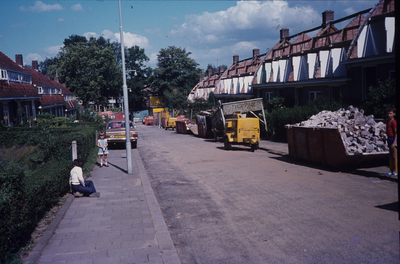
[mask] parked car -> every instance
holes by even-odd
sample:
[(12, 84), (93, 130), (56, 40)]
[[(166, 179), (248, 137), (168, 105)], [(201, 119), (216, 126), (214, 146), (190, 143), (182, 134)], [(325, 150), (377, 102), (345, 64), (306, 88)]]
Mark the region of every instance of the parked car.
[[(126, 143), (125, 122), (124, 120), (112, 120), (107, 123), (106, 130), (106, 136), (109, 146), (112, 146), (117, 144)], [(132, 122), (130, 122), (130, 139), (132, 147), (133, 148), (137, 148), (138, 133)]]

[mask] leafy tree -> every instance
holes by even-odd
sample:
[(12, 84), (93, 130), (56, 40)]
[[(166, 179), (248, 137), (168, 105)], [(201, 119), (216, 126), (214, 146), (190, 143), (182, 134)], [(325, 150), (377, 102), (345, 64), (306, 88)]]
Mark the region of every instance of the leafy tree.
[(108, 96), (117, 96), (122, 94), (122, 72), (118, 64), (116, 55), (113, 48), (108, 41), (101, 37), (97, 39), (92, 38), (88, 41), (84, 41), (83, 37), (74, 35), (64, 41), (65, 46), (61, 50), (55, 59), (48, 60), (53, 64), (45, 69), (53, 74), (58, 70), (60, 82), (65, 83), (67, 87), (83, 101), (86, 107), (90, 101), (97, 104), (106, 105)]
[(189, 57), (191, 53), (182, 48), (178, 48), (174, 46), (171, 46), (166, 49), (161, 49), (157, 57), (158, 60), (157, 67), (154, 71), (154, 73), (149, 80), (153, 89), (160, 97), (169, 99), (162, 100), (167, 107), (171, 97), (174, 108), (185, 108), (187, 104), (187, 95), (198, 82), (199, 78), (201, 75), (201, 70), (197, 68), (198, 64), (195, 60)]
[(129, 106), (131, 111), (138, 111), (142, 110), (146, 108), (146, 103), (144, 99), (145, 95), (143, 91), (144, 88), (147, 83), (147, 78), (151, 75), (152, 71), (151, 67), (146, 67), (145, 64), (149, 59), (145, 54), (145, 50), (138, 46), (134, 46), (125, 50), (125, 59), (127, 72), (127, 85), (129, 89), (128, 95), (129, 101)]

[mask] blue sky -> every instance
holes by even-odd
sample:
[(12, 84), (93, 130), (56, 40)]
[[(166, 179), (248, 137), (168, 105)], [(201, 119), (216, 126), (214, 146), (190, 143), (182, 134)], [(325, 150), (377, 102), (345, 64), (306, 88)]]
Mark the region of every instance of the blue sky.
[[(201, 69), (205, 69), (209, 63), (215, 66), (232, 64), (232, 55), (239, 55), (239, 60), (251, 57), (253, 48), (259, 48), (262, 54), (279, 41), (279, 29), (288, 27), (290, 35), (321, 25), (321, 13), (326, 10), (333, 10), (337, 19), (374, 6), (378, 0), (326, 1), (311, 0), (307, 1), (194, 1), (155, 1), (121, 0), (122, 17), (125, 45), (129, 47), (135, 44), (145, 49), (146, 54), (151, 60), (147, 65), (155, 69), (159, 50), (172, 45), (183, 48), (192, 53), (191, 58), (195, 59)], [(74, 34), (82, 36), (101, 36), (119, 42), (119, 9), (118, 0), (29, 0), (2, 1), (0, 12), (0, 51), (15, 61), (15, 54), (23, 54), (24, 64), (31, 64), (32, 60), (42, 61), (47, 57), (53, 57), (57, 54), (65, 39)]]

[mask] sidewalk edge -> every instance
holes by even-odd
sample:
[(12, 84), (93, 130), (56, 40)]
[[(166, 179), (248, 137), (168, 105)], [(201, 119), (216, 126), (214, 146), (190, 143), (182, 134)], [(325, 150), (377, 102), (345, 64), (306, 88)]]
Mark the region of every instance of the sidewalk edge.
[(25, 262), (25, 264), (34, 264), (40, 257), (44, 249), (47, 245), (54, 233), (57, 227), (58, 227), (66, 212), (72, 203), (75, 197), (71, 194), (69, 196), (59, 211), (48, 227), (45, 232), (29, 255), (29, 256)]
[(140, 176), (144, 190), (145, 195), (149, 208), (153, 222), (156, 235), (162, 258), (164, 263), (173, 264), (181, 264), (180, 260), (173, 242), (167, 227), (159, 205), (156, 198), (153, 190), (151, 186), (147, 171), (144, 166), (142, 157), (138, 149), (137, 151), (133, 151), (133, 157), (138, 167)]

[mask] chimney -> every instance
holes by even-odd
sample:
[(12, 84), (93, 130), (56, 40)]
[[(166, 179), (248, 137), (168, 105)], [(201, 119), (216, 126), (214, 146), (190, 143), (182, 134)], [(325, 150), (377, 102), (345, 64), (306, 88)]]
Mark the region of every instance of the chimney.
[(233, 58), (233, 64), (237, 64), (239, 61), (239, 55), (234, 55)]
[(50, 80), (50, 75), (48, 74), (45, 75), (46, 77), (47, 78)]
[(253, 59), (254, 59), (260, 55), (260, 50), (258, 49), (253, 49)]
[(16, 64), (17, 64), (22, 67), (23, 67), (23, 59), (22, 54), (16, 54), (15, 57)]
[(281, 41), (288, 37), (289, 37), (289, 29), (287, 28), (282, 28), (280, 31), (280, 39)]
[(38, 62), (39, 61), (36, 60), (32, 61), (32, 69), (38, 71)]
[(208, 69), (208, 76), (209, 78), (212, 74), (212, 69)]
[(330, 22), (334, 20), (334, 11), (331, 10), (327, 10), (322, 13), (322, 26), (324, 27)]
[(222, 73), (224, 72), (224, 66), (220, 66), (219, 68), (219, 72)]

